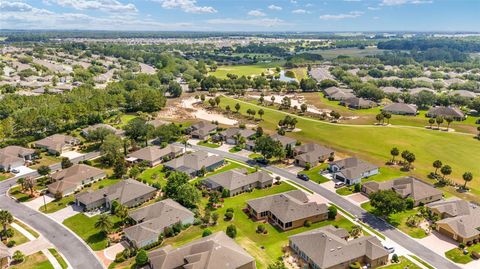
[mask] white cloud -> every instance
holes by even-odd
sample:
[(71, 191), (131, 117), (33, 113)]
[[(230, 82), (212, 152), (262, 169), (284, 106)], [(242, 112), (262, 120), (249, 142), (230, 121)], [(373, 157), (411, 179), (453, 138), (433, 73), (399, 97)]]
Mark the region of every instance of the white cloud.
[(218, 19), (213, 19), (207, 20), (208, 25), (209, 24), (222, 25), (235, 25), (240, 26), (238, 25), (247, 26), (272, 27), (280, 26), (285, 25), (289, 25), (289, 23), (287, 23), (280, 19), (276, 18), (271, 18), (249, 19), (244, 19), (224, 18), (220, 18)]
[(351, 11), (353, 12), (338, 14), (329, 14), (321, 15), (319, 18), (322, 20), (338, 20), (354, 18), (360, 17), (363, 13), (364, 12), (358, 11)]
[(434, 2), (431, 0), (383, 0), (381, 4), (379, 5), (388, 6), (395, 6), (407, 4), (430, 4)]
[(293, 12), (291, 13), (298, 14), (305, 14), (308, 12), (306, 10), (302, 9), (296, 9), (291, 11)]
[(63, 7), (70, 7), (79, 10), (98, 10), (110, 12), (136, 12), (138, 11), (134, 4), (130, 3), (124, 4), (116, 0), (95, 0), (97, 1), (89, 0), (44, 0), (45, 3), (50, 4), (55, 4), (59, 5)]
[[(80, 13), (57, 13), (44, 9), (37, 8), (22, 2), (14, 2), (0, 1), (0, 25), (5, 28), (12, 29), (74, 29), (97, 30), (170, 30), (191, 29), (195, 26), (190, 23), (165, 23), (150, 19), (140, 19), (134, 15), (125, 20), (125, 16), (91, 16)], [(121, 29), (118, 28), (121, 24)]]
[(273, 5), (269, 5), (268, 8), (268, 9), (272, 10), (276, 10), (277, 11), (282, 10), (282, 7), (275, 5), (271, 4)]
[(372, 7), (370, 6), (366, 9), (371, 10), (380, 10), (380, 7)]
[(256, 9), (258, 10), (252, 10), (247, 13), (250, 16), (261, 17), (266, 16), (266, 14), (260, 10)]
[(198, 14), (205, 13), (217, 13), (216, 9), (210, 6), (198, 6), (196, 0), (154, 0), (152, 1), (161, 3), (162, 7), (168, 9), (172, 9), (179, 8), (183, 10), (184, 12), (189, 13), (194, 13)]

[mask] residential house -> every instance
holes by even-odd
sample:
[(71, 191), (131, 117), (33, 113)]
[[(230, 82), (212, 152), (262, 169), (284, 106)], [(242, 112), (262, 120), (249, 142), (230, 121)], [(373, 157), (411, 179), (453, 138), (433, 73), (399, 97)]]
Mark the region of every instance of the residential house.
[(480, 241), (480, 208), (464, 200), (456, 199), (455, 200), (443, 201), (430, 204), (426, 206), (433, 214), (439, 216), (440, 220), (436, 221), (436, 230), (440, 233), (458, 242), (466, 244)]
[(74, 146), (80, 144), (80, 140), (71, 136), (60, 134), (55, 134), (50, 136), (43, 139), (37, 141), (33, 144), (35, 148), (40, 148), (48, 151), (49, 153), (59, 155), (64, 152), (72, 150)]
[(65, 196), (74, 192), (79, 189), (86, 184), (88, 184), (104, 178), (106, 177), (106, 173), (101, 169), (90, 166), (83, 164), (76, 164), (70, 167), (56, 172), (50, 175), (50, 179), (54, 182), (48, 185), (47, 184), (48, 191), (52, 194), (60, 193)]
[(158, 241), (159, 236), (164, 232), (167, 227), (170, 227), (177, 223), (181, 223), (182, 225), (193, 224), (194, 220), (194, 214), (189, 210), (178, 203), (171, 199), (165, 199), (150, 205), (134, 210), (129, 213), (129, 217), (133, 219), (136, 224), (124, 229), (125, 237), (134, 247), (141, 248), (152, 244)]
[(415, 116), (418, 114), (417, 106), (413, 104), (399, 103), (392, 103), (387, 105), (381, 110), (392, 114), (402, 115), (406, 115)]
[(10, 260), (12, 255), (9, 248), (3, 244), (4, 243), (0, 241), (0, 269), (3, 269), (8, 267), (10, 263)]
[(85, 128), (81, 130), (81, 134), (86, 137), (90, 134), (89, 133), (93, 131), (99, 129), (97, 128), (102, 128), (106, 129), (110, 131), (114, 134), (120, 136), (124, 134), (124, 131), (115, 128), (110, 125), (101, 123), (99, 123)]
[(228, 269), (256, 269), (255, 259), (231, 238), (226, 235), (223, 231), (221, 231), (196, 240), (186, 244), (178, 248), (174, 248), (170, 245), (152, 251), (148, 254), (149, 260), (149, 264), (152, 269), (177, 269), (181, 268)]
[(352, 90), (350, 89), (343, 89), (336, 87), (329, 87), (324, 90), (325, 97), (330, 100), (340, 101), (343, 100), (350, 98), (355, 97)]
[(379, 173), (379, 169), (377, 166), (362, 160), (355, 157), (348, 158), (336, 161), (330, 163), (328, 169), (333, 175), (333, 178), (342, 181), (346, 184), (350, 185), (360, 183), (362, 179), (371, 176), (375, 175)]
[(479, 94), (471, 91), (463, 90), (454, 90), (449, 93), (449, 95), (454, 96), (458, 96), (470, 99), (473, 99), (479, 96)]
[(169, 124), (171, 124), (167, 121), (162, 120), (160, 119), (156, 119), (148, 121), (147, 120), (147, 124), (149, 124), (155, 127), (156, 128), (162, 125)]
[(33, 160), (35, 157), (35, 150), (22, 147), (18, 146), (9, 146), (0, 149), (0, 170), (9, 171), (24, 165), (26, 161)]
[(431, 108), (430, 109), (426, 114), (427, 117), (435, 118), (440, 116), (443, 117), (450, 117), (458, 121), (465, 120), (466, 118), (465, 114), (459, 109), (455, 107), (436, 106)]
[(192, 153), (183, 155), (179, 157), (164, 163), (164, 167), (173, 170), (186, 173), (193, 177), (200, 175), (200, 171), (204, 168), (208, 172), (213, 171), (223, 165), (225, 161), (224, 161), (223, 157), (216, 155), (210, 155), (204, 151), (197, 151)]
[(443, 196), (443, 192), (437, 189), (432, 186), (421, 181), (413, 177), (407, 176), (408, 177), (403, 177), (386, 181), (380, 182), (373, 181), (367, 182), (362, 185), (362, 192), (368, 195), (375, 192), (382, 190), (392, 190), (399, 194), (403, 199), (411, 198), (414, 202), (414, 205), (417, 206), (422, 205), (441, 200)]
[(201, 139), (205, 139), (207, 138), (213, 133), (217, 130), (217, 125), (204, 121), (202, 121), (192, 125), (185, 130), (190, 134), (192, 138)]
[(313, 143), (307, 143), (293, 148), (293, 151), (295, 160), (295, 164), (299, 166), (305, 167), (308, 162), (312, 167), (318, 165), (318, 163), (326, 161), (329, 158), (334, 156), (334, 152), (332, 149)]
[(386, 94), (400, 94), (402, 92), (401, 89), (394, 87), (389, 86), (387, 87), (381, 87), (380, 89)]
[(203, 180), (202, 183), (209, 189), (221, 191), (224, 190), (228, 190), (230, 196), (234, 196), (254, 188), (265, 188), (273, 185), (273, 177), (268, 173), (262, 170), (256, 171), (258, 172), (248, 173), (248, 169), (242, 168), (240, 169), (235, 169), (231, 170), (221, 173), (213, 175)]
[(289, 137), (277, 134), (272, 134), (274, 135), (270, 135), (270, 138), (275, 141), (279, 141), (285, 149), (288, 145), (291, 146), (292, 148), (296, 146), (297, 140)]
[(342, 99), (340, 102), (340, 104), (348, 107), (354, 109), (366, 109), (374, 107), (377, 105), (375, 102), (361, 98), (355, 97), (349, 97), (351, 98)]
[(364, 236), (348, 241), (342, 237), (346, 232), (346, 230), (329, 225), (320, 228), (294, 235), (289, 237), (289, 247), (305, 262), (309, 265), (309, 268), (322, 269), (348, 269), (352, 263), (358, 262), (363, 265), (369, 265), (369, 268), (376, 268), (388, 264), (389, 253), (384, 248), (379, 239), (374, 236)]
[(102, 207), (109, 209), (111, 206), (114, 200), (127, 207), (132, 207), (140, 205), (147, 201), (152, 199), (156, 196), (157, 190), (154, 188), (135, 180), (128, 179), (126, 180), (122, 180), (117, 183), (95, 191), (89, 191), (80, 193), (74, 196), (76, 205), (81, 207), (86, 211)]
[(238, 143), (237, 138), (242, 137), (246, 140), (247, 140), (253, 137), (256, 133), (255, 131), (248, 129), (234, 128), (230, 128), (226, 130), (221, 132), (220, 133), (221, 140), (225, 141), (227, 144), (231, 144), (235, 145)]
[(302, 190), (295, 190), (278, 194), (272, 195), (250, 200), (247, 201), (247, 210), (251, 216), (258, 220), (263, 220), (268, 219), (273, 224), (284, 230), (288, 230), (304, 226), (305, 222), (309, 221), (313, 223), (325, 220), (328, 218), (328, 208), (326, 204), (321, 204), (311, 200), (309, 198)]
[(166, 160), (169, 160), (177, 157), (184, 153), (184, 148), (172, 145), (167, 145), (166, 147), (162, 148), (158, 146), (149, 146), (128, 154), (126, 160), (131, 163), (142, 162), (146, 162), (152, 167), (157, 165)]
[(419, 94), (421, 92), (429, 92), (434, 94), (437, 93), (433, 90), (429, 88), (423, 87), (416, 87), (418, 88), (413, 88), (408, 90), (409, 94), (413, 96), (415, 96)]

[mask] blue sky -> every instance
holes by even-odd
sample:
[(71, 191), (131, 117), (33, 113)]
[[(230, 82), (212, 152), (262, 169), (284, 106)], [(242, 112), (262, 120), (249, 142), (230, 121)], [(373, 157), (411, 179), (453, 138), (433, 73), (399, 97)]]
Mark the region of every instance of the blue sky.
[(0, 0), (0, 29), (76, 29), (99, 30), (142, 30), (165, 31), (179, 30), (202, 31), (406, 31), (480, 31), (480, 0), (275, 0), (99, 0)]

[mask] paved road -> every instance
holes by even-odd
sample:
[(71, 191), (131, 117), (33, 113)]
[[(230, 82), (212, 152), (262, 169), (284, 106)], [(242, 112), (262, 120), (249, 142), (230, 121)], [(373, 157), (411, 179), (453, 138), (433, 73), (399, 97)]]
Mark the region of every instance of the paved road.
[[(430, 264), (437, 269), (459, 269), (461, 268), (440, 255), (427, 248), (415, 240), (391, 226), (383, 220), (369, 213), (363, 209), (344, 198), (334, 193), (318, 184), (311, 181), (304, 181), (296, 178), (296, 175), (282, 169), (272, 166), (263, 166), (263, 168), (282, 177), (286, 178), (313, 191), (327, 199), (351, 214), (356, 216), (364, 222), (390, 239)], [(240, 161), (247, 162), (251, 161), (249, 158), (223, 151), (206, 147), (191, 145), (190, 147), (199, 151), (199, 149), (228, 158)]]
[[(67, 259), (74, 269), (103, 269), (104, 267), (91, 250), (81, 239), (77, 237), (67, 228), (41, 213), (30, 208), (8, 197), (6, 194), (9, 188), (16, 184), (16, 177), (0, 182), (0, 209), (7, 210), (12, 213), (14, 217), (19, 219), (32, 227), (39, 232), (61, 252)], [(86, 157), (81, 156), (72, 160), (73, 163), (77, 163), (82, 160), (94, 158), (99, 156), (98, 152), (89, 153)], [(53, 170), (60, 170), (60, 164), (56, 164), (49, 166)], [(38, 176), (35, 171), (30, 176)]]

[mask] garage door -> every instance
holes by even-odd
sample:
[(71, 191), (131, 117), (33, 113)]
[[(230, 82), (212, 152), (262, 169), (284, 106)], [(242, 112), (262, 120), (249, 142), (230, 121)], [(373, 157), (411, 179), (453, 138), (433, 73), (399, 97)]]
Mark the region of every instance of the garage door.
[(451, 232), (441, 227), (439, 227), (439, 232), (442, 234), (447, 236), (451, 238), (454, 238), (454, 234)]

